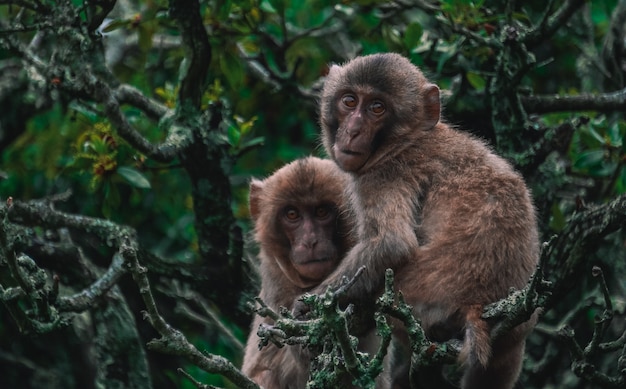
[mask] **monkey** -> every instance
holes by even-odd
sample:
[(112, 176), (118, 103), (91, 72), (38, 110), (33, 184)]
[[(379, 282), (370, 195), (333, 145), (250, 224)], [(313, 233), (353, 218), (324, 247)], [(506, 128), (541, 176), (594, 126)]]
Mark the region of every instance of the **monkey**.
[[(338, 285), (343, 276), (352, 277), (363, 264), (366, 269), (342, 298), (348, 301), (363, 295), (375, 296), (383, 290), (385, 269), (390, 268), (395, 272), (395, 288), (401, 292), (430, 338), (437, 341), (451, 339), (460, 334), (463, 339), (459, 360), (463, 366), (462, 389), (488, 388), (507, 389), (515, 385), (521, 368), (526, 336), (534, 324), (533, 318), (492, 343), (490, 336), (491, 325), (481, 318), (483, 306), (507, 296), (511, 288), (520, 289), (526, 285), (536, 266), (539, 255), (539, 241), (535, 211), (529, 190), (520, 174), (505, 160), (497, 155), (483, 141), (451, 126), (442, 119), (439, 88), (405, 57), (394, 52), (357, 57), (343, 65), (332, 65), (326, 78), (320, 100), (320, 122), (322, 143), (330, 158), (351, 177), (346, 190), (355, 216), (357, 241), (334, 271), (310, 292), (316, 294)], [(293, 313), (301, 317), (309, 310), (303, 302), (297, 302)]]
[[(340, 170), (334, 162), (314, 157), (307, 157), (287, 164), (264, 180), (253, 179), (250, 184), (249, 201), (249, 211), (254, 224), (254, 237), (259, 246), (261, 286), (259, 297), (271, 308), (276, 311), (282, 306), (291, 309), (294, 299), (318, 284), (331, 272), (354, 243), (351, 224), (347, 213), (342, 211), (346, 206), (344, 191), (348, 178), (347, 174)], [(303, 389), (309, 376), (309, 361), (307, 355), (299, 355), (294, 347), (279, 348), (272, 344), (258, 350), (259, 339), (255, 331), (261, 323), (272, 324), (272, 319), (257, 316), (253, 322), (251, 331), (246, 345), (242, 371), (258, 384), (267, 389)]]

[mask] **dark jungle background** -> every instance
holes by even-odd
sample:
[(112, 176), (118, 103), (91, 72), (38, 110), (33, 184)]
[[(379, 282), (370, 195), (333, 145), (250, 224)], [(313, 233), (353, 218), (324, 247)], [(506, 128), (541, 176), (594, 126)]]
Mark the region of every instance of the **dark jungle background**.
[(377, 1), (373, 0), (210, 0), (94, 1), (0, 0), (0, 217), (0, 386), (4, 388), (131, 388), (254, 387), (237, 373), (252, 314), (247, 302), (259, 291), (247, 204), (249, 178), (266, 176), (283, 164), (305, 155), (323, 155), (318, 133), (316, 97), (329, 64), (343, 62), (358, 55), (389, 51), (404, 54), (443, 89), (444, 115), (449, 122), (486, 140), (522, 172), (533, 192), (546, 252), (543, 278), (552, 283), (538, 327), (529, 338), (520, 388), (626, 388), (626, 267), (624, 225), (626, 213), (626, 1), (540, 0)]

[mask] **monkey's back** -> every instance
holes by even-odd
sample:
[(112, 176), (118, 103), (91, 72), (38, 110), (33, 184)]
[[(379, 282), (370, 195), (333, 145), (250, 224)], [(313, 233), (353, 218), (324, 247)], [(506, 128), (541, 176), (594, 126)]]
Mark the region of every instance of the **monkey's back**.
[[(420, 146), (408, 148), (402, 157), (411, 165), (409, 169), (418, 171), (425, 177), (414, 183), (414, 196), (419, 198), (416, 210), (419, 214), (417, 230), (420, 245), (412, 261), (400, 273), (405, 277), (418, 279), (417, 290), (412, 292), (418, 300), (427, 301), (431, 304), (440, 300), (446, 305), (486, 304), (505, 296), (511, 287), (520, 288), (526, 284), (535, 267), (539, 253), (539, 244), (534, 210), (529, 192), (521, 176), (503, 159), (495, 154), (482, 142), (469, 135), (440, 124)], [(428, 161), (423, 161), (421, 147), (429, 147)]]

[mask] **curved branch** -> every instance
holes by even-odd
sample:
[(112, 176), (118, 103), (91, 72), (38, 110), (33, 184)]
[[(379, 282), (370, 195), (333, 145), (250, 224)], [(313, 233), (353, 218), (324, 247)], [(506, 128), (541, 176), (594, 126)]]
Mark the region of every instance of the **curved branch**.
[(607, 85), (615, 85), (622, 88), (625, 84), (625, 77), (626, 75), (621, 64), (626, 55), (626, 0), (619, 0), (612, 14), (607, 32), (604, 38), (602, 50), (602, 61), (607, 73), (605, 83)]
[(128, 104), (141, 110), (150, 118), (154, 120), (158, 120), (169, 113), (169, 109), (156, 101), (147, 97), (140, 91), (134, 87), (126, 84), (121, 84), (114, 92), (115, 98), (122, 104)]
[[(259, 389), (257, 385), (240, 372), (233, 364), (223, 357), (211, 354), (204, 354), (191, 344), (181, 332), (169, 324), (160, 314), (147, 275), (148, 269), (139, 263), (140, 250), (136, 232), (132, 227), (122, 226), (107, 220), (71, 214), (58, 211), (51, 207), (53, 200), (24, 202), (10, 201), (10, 205), (0, 207), (0, 218), (5, 212), (12, 222), (49, 228), (69, 227), (96, 234), (102, 241), (119, 250), (106, 274), (84, 292), (74, 296), (59, 300), (66, 310), (72, 311), (84, 308), (85, 301), (96, 298), (88, 294), (103, 294), (117, 281), (122, 274), (129, 270), (138, 288), (146, 307), (145, 316), (156, 331), (160, 334), (161, 338), (150, 341), (147, 345), (155, 350), (185, 357), (205, 371), (223, 375), (241, 388), (250, 389)], [(4, 241), (1, 247), (10, 247)], [(33, 289), (26, 285), (26, 292)], [(58, 322), (66, 316), (59, 316)]]
[(184, 146), (185, 141), (179, 136), (182, 133), (175, 128), (169, 128), (168, 140), (156, 146), (140, 134), (130, 123), (122, 111), (120, 105), (120, 101), (117, 100), (115, 92), (108, 85), (91, 75), (85, 75), (87, 89), (94, 89), (90, 92), (96, 100), (103, 105), (105, 115), (121, 136), (132, 146), (145, 155), (159, 162), (170, 162)]
[(52, 8), (47, 6), (43, 2), (39, 1), (15, 0), (1, 0), (0, 4), (4, 4), (13, 5), (26, 8), (35, 12), (43, 14), (52, 12)]
[(138, 249), (136, 240), (126, 239), (120, 246), (120, 252), (129, 266), (132, 275), (146, 307), (145, 316), (162, 338), (152, 340), (148, 344), (149, 348), (173, 355), (183, 356), (199, 367), (208, 372), (221, 374), (239, 387), (246, 389), (259, 389), (259, 386), (242, 374), (232, 363), (222, 356), (202, 353), (192, 344), (186, 338), (181, 332), (166, 322), (159, 312), (147, 275), (147, 269), (139, 264), (138, 257)]
[(560, 28), (568, 21), (571, 17), (587, 0), (568, 0), (550, 17), (544, 18), (540, 24), (525, 34), (521, 41), (530, 49), (537, 45), (550, 39), (556, 32)]
[(78, 293), (71, 296), (58, 298), (56, 305), (61, 312), (81, 312), (91, 308), (97, 300), (102, 299), (127, 271), (123, 258), (120, 254), (116, 254), (106, 272), (87, 288)]
[(104, 242), (119, 246), (126, 236), (134, 237), (136, 233), (132, 228), (125, 226), (119, 225), (108, 220), (67, 213), (55, 210), (50, 202), (40, 200), (27, 202), (13, 201), (8, 210), (8, 216), (10, 221), (14, 223), (49, 228), (60, 228), (64, 227), (87, 231), (94, 234)]
[[(126, 140), (130, 145), (148, 157), (160, 162), (169, 162), (176, 157), (179, 151), (186, 146), (188, 139), (184, 128), (173, 125), (168, 130), (168, 137), (163, 143), (155, 145), (138, 132), (131, 124), (122, 111), (120, 104), (125, 102), (133, 104), (144, 111), (148, 115), (156, 119), (162, 119), (167, 116), (168, 111), (157, 103), (150, 100), (146, 97), (141, 96), (140, 92), (128, 86), (123, 85), (116, 89), (112, 89), (108, 84), (97, 77), (86, 67), (83, 72), (76, 78), (67, 78), (58, 87), (76, 97), (89, 98), (103, 105), (104, 113), (108, 120), (117, 130), (120, 136)], [(56, 76), (51, 66), (39, 58), (29, 49), (16, 41), (11, 43), (14, 50), (18, 51), (26, 62), (30, 64), (43, 79), (52, 79)]]
[(622, 195), (608, 203), (592, 207), (574, 215), (565, 228), (550, 244), (542, 254), (542, 259), (546, 264), (546, 274), (552, 275), (550, 281), (554, 283), (552, 293), (545, 296), (545, 302), (541, 305), (548, 310), (574, 287), (578, 278), (587, 268), (590, 259), (589, 253), (596, 250), (598, 240), (617, 230), (626, 223), (626, 193)]

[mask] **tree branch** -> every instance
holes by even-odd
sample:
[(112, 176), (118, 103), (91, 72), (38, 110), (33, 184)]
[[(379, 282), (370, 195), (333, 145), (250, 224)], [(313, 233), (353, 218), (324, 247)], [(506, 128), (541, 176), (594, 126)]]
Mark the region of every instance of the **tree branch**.
[(626, 193), (608, 203), (591, 207), (574, 215), (563, 230), (554, 238), (542, 255), (542, 260), (545, 264), (545, 274), (551, 276), (550, 280), (554, 285), (552, 293), (546, 297), (543, 307), (549, 309), (559, 302), (575, 285), (575, 281), (584, 273), (589, 260), (589, 253), (594, 251), (598, 240), (622, 227), (626, 221)]
[(540, 24), (524, 34), (521, 41), (530, 49), (545, 41), (549, 40), (571, 17), (587, 0), (568, 0), (550, 17), (543, 18)]
[(114, 255), (111, 264), (105, 273), (96, 280), (92, 285), (78, 293), (71, 296), (63, 297), (59, 298), (55, 304), (60, 311), (65, 312), (81, 312), (92, 308), (96, 303), (96, 301), (102, 299), (107, 293), (119, 280), (128, 271), (124, 266), (124, 259), (118, 254)]
[[(202, 353), (190, 343), (181, 332), (174, 328), (160, 315), (147, 275), (148, 269), (139, 264), (136, 231), (129, 227), (121, 226), (107, 220), (69, 214), (54, 210), (51, 201), (36, 201), (24, 202), (10, 201), (10, 207), (3, 207), (2, 210), (12, 222), (48, 228), (59, 228), (66, 227), (95, 234), (101, 241), (119, 249), (107, 273), (86, 290), (73, 296), (59, 299), (59, 307), (69, 311), (83, 310), (114, 286), (113, 285), (129, 268), (138, 288), (146, 307), (146, 317), (157, 332), (161, 335), (160, 339), (149, 342), (148, 347), (174, 355), (182, 356), (206, 371), (223, 375), (241, 388), (258, 389), (258, 386), (245, 377), (232, 363), (220, 356)], [(45, 292), (42, 287), (34, 284), (30, 277), (24, 276), (21, 288), (32, 301), (46, 302), (41, 293)], [(57, 318), (50, 323), (43, 323), (37, 327), (37, 322), (30, 320), (31, 326), (40, 332), (46, 328), (57, 325), (65, 316), (58, 315), (51, 311), (52, 318)], [(7, 238), (5, 234), (0, 234), (0, 248), (12, 248), (10, 242), (1, 241)], [(10, 295), (2, 288), (0, 296), (4, 302)], [(104, 373), (102, 379), (109, 380), (113, 378)], [(118, 308), (108, 313), (120, 313)], [(20, 274), (21, 270), (17, 268), (16, 274)], [(46, 308), (39, 305), (39, 310)], [(8, 255), (3, 252), (3, 258)], [(2, 228), (2, 232), (7, 230)]]
[[(127, 141), (132, 146), (147, 156), (160, 162), (170, 162), (191, 140), (189, 135), (190, 131), (174, 123), (170, 123), (167, 127), (167, 137), (165, 141), (158, 145), (154, 145), (139, 133), (130, 123), (127, 118), (121, 110), (120, 103), (116, 98), (115, 92), (107, 85), (92, 75), (86, 72), (83, 76), (85, 88), (88, 92), (95, 100), (103, 105), (105, 116), (117, 130), (119, 135)], [(155, 106), (152, 106), (149, 112), (162, 111)], [(142, 103), (135, 93), (133, 97), (133, 101)], [(129, 91), (127, 87), (124, 92), (129, 97)], [(143, 107), (147, 107), (144, 103)]]
[(197, 0), (170, 0), (170, 14), (177, 23), (182, 35), (183, 42), (186, 52), (186, 66), (181, 72), (181, 81), (179, 95), (180, 103), (184, 110), (187, 104), (198, 109), (201, 104), (201, 99), (205, 89), (208, 71), (211, 59), (211, 48), (200, 12), (200, 6)]
[[(592, 275), (599, 279), (600, 287), (602, 291), (604, 303), (604, 309), (600, 317), (596, 316), (593, 333), (589, 342), (584, 348), (579, 344), (574, 330), (566, 321), (556, 330), (543, 329), (547, 334), (555, 337), (568, 348), (572, 359), (572, 371), (578, 376), (603, 388), (623, 388), (626, 381), (624, 373), (624, 365), (626, 361), (624, 352), (618, 359), (618, 373), (613, 377), (598, 370), (594, 362), (599, 352), (610, 352), (618, 349), (624, 346), (623, 342), (626, 332), (617, 340), (612, 342), (600, 343), (606, 335), (614, 316), (613, 307), (606, 282), (602, 270), (598, 267), (594, 266), (592, 270)], [(570, 319), (573, 315), (568, 315)], [(615, 349), (612, 347), (618, 345)]]
[(626, 110), (626, 88), (621, 90), (609, 93), (572, 95), (543, 95), (523, 96), (521, 97), (523, 105), (527, 112), (540, 114), (553, 112), (574, 111), (596, 111), (605, 112), (616, 111), (621, 112)]
[(148, 348), (173, 355), (183, 356), (199, 367), (208, 372), (221, 374), (239, 387), (245, 389), (259, 389), (259, 386), (244, 375), (229, 361), (223, 357), (211, 354), (203, 354), (196, 347), (190, 343), (182, 333), (167, 323), (158, 310), (156, 302), (153, 296), (147, 274), (148, 269), (139, 264), (137, 253), (137, 243), (130, 239), (125, 239), (120, 247), (120, 251), (126, 262), (130, 267), (131, 273), (138, 287), (146, 308), (145, 316), (157, 332), (161, 335), (160, 339), (151, 340), (148, 344)]
[[(585, 270), (588, 250), (598, 239), (614, 231), (626, 222), (626, 194), (611, 202), (592, 208), (576, 215), (561, 233), (544, 246), (540, 262), (534, 275), (524, 289), (512, 292), (509, 296), (487, 306), (483, 318), (495, 323), (491, 333), (492, 339), (505, 336), (508, 330), (530, 319), (537, 308), (549, 309), (573, 287), (573, 282)], [(413, 353), (411, 370), (418, 370), (423, 366), (440, 363), (454, 363), (460, 348), (457, 340), (438, 343), (430, 341), (426, 336), (419, 322), (412, 314), (412, 307), (405, 304), (400, 294), (397, 304), (393, 283), (393, 272), (387, 269), (384, 293), (377, 303), (379, 311), (397, 318), (403, 322), (408, 332)], [(273, 328), (281, 329), (280, 336), (297, 337), (308, 344), (313, 334), (317, 337), (325, 337), (329, 334), (333, 334), (342, 351), (342, 355), (346, 356), (338, 338), (342, 336), (342, 326), (331, 317), (335, 308), (340, 294), (355, 281), (352, 279), (335, 292), (329, 291), (319, 296), (307, 295), (306, 300), (319, 323), (307, 330), (309, 337), (302, 339), (302, 328), (296, 327), (289, 328), (286, 324), (295, 322), (289, 317), (279, 319)], [(609, 311), (611, 306), (605, 283), (601, 278), (606, 307), (604, 317), (597, 323), (593, 338), (585, 350), (577, 346), (579, 350), (574, 367), (586, 371), (591, 365), (584, 363), (584, 359), (600, 350), (607, 349), (609, 344), (614, 348), (625, 347), (621, 336), (619, 341), (608, 343), (600, 343), (612, 316)], [(612, 378), (600, 373), (596, 372), (588, 379), (612, 388), (617, 383), (623, 383), (617, 378)], [(356, 361), (345, 359), (346, 368), (350, 371), (363, 370)], [(278, 334), (269, 328), (259, 332), (260, 338), (274, 336)], [(549, 270), (552, 279), (548, 282), (544, 278), (544, 270), (557, 264), (558, 268)], [(594, 274), (601, 274), (600, 270), (594, 270)], [(571, 341), (575, 338), (567, 337)]]
[[(105, 115), (110, 122), (117, 130), (120, 136), (140, 152), (153, 159), (160, 162), (170, 162), (190, 141), (190, 131), (180, 125), (166, 121), (162, 123), (168, 134), (166, 140), (158, 145), (154, 145), (139, 133), (130, 123), (122, 111), (118, 97), (122, 97), (127, 102), (135, 104), (151, 117), (162, 119), (167, 118), (167, 110), (149, 99), (140, 96), (140, 92), (128, 86), (121, 86), (115, 91), (105, 82), (92, 73), (91, 68), (86, 65), (76, 77), (66, 75), (57, 87), (67, 92), (74, 97), (92, 98), (103, 105)], [(16, 40), (10, 40), (12, 48), (20, 53), (25, 61), (30, 64), (45, 81), (59, 77), (59, 69), (37, 57), (31, 50)]]
[(132, 86), (125, 84), (121, 84), (114, 92), (114, 96), (120, 104), (130, 104), (130, 105), (140, 109), (150, 118), (154, 120), (158, 120), (170, 113), (168, 108), (154, 100), (147, 97), (140, 91)]

